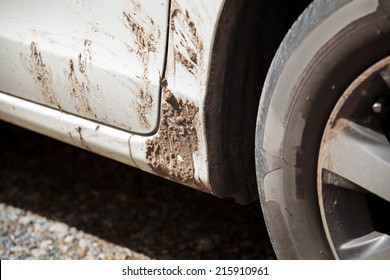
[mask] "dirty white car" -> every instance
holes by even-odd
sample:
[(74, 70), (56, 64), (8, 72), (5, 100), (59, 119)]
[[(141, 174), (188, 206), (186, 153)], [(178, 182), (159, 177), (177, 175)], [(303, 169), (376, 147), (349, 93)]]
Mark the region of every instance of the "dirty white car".
[(234, 197), (238, 203), (249, 203), (259, 197), (275, 251), (279, 258), (322, 259), (335, 258), (344, 259), (390, 259), (390, 224), (388, 219), (390, 196), (390, 0), (285, 1), (281, 0), (117, 0), (113, 1), (75, 0), (0, 0), (0, 119), (18, 125), (219, 197)]

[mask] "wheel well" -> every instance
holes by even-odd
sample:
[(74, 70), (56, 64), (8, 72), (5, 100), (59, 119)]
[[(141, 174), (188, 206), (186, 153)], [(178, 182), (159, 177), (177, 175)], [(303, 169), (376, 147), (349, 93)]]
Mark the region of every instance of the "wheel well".
[(215, 194), (220, 197), (234, 197), (237, 202), (245, 204), (258, 198), (255, 169), (254, 143), (257, 111), (262, 87), (268, 68), (279, 45), (287, 32), (297, 18), (309, 4), (312, 0), (297, 0), (293, 1), (275, 0), (248, 0), (242, 1), (226, 0), (218, 25), (213, 47), (211, 68), (205, 106), (206, 134), (209, 154), (210, 178), (211, 185)]

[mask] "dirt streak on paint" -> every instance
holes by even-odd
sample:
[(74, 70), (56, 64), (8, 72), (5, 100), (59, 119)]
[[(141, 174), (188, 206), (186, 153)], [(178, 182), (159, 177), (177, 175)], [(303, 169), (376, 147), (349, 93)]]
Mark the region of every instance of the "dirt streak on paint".
[(54, 91), (53, 84), (53, 80), (51, 70), (44, 62), (42, 56), (41, 52), (39, 51), (38, 46), (36, 42), (30, 42), (30, 55), (31, 56), (27, 57), (22, 54), (20, 55), (22, 59), (26, 62), (26, 67), (29, 72), (33, 75), (33, 79), (40, 89), (42, 96), (44, 100), (48, 105), (52, 105), (59, 108), (59, 103), (56, 92)]
[(180, 64), (190, 72), (191, 74), (196, 75), (202, 65), (203, 61), (203, 41), (199, 35), (196, 27), (195, 22), (192, 17), (187, 10), (183, 11), (176, 1), (172, 1), (172, 9), (170, 26), (171, 30), (171, 40), (173, 43), (173, 54), (176, 62)]
[[(142, 65), (143, 69), (142, 77), (139, 77), (141, 81), (141, 86), (138, 90), (137, 95), (132, 105), (137, 113), (140, 124), (147, 129), (151, 129), (150, 117), (153, 107), (153, 97), (151, 93), (151, 82), (148, 77), (149, 73), (149, 65), (151, 58), (151, 53), (155, 53), (157, 50), (157, 43), (161, 36), (160, 30), (156, 29), (153, 21), (151, 18), (141, 19), (140, 16), (141, 4), (137, 1), (131, 1), (133, 4), (132, 12), (124, 11), (123, 14), (124, 23), (127, 29), (131, 32), (131, 36), (134, 43), (127, 46), (130, 53), (135, 54)], [(145, 25), (151, 27), (146, 29)]]
[(68, 66), (67, 77), (71, 84), (70, 96), (75, 100), (77, 112), (83, 115), (93, 118), (97, 117), (89, 103), (89, 99), (92, 98), (92, 87), (88, 77), (88, 65), (90, 65), (92, 60), (91, 41), (85, 38), (84, 43), (84, 50), (78, 54), (77, 59), (77, 66), (73, 59), (69, 59)]

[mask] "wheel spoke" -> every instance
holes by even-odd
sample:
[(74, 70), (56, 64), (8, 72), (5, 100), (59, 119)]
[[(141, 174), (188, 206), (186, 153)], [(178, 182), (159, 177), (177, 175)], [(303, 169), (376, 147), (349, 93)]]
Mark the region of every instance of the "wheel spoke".
[(361, 188), (378, 196), (390, 202), (390, 145), (384, 135), (352, 122), (343, 119), (338, 121), (337, 125), (332, 129), (326, 142), (323, 147), (325, 152), (323, 166), (327, 170), (336, 174), (357, 185)]
[(390, 236), (374, 231), (373, 232), (358, 238), (349, 241), (343, 244), (339, 247), (338, 252), (340, 256), (345, 256), (345, 258), (356, 259), (390, 259)]

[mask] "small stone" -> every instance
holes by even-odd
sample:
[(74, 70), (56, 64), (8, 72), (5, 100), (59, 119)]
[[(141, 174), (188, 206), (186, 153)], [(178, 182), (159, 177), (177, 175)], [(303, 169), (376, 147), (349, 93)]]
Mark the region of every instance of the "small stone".
[(46, 254), (46, 251), (40, 248), (36, 248), (32, 250), (31, 249), (31, 253), (34, 257), (34, 258), (38, 259), (42, 257)]
[(84, 258), (86, 254), (87, 250), (85, 248), (77, 247), (76, 252), (79, 256), (79, 258)]
[(66, 246), (60, 246), (60, 250), (65, 253), (69, 250), (69, 246), (65, 245)]
[(79, 241), (79, 246), (80, 248), (84, 248), (88, 247), (89, 243), (87, 240), (83, 239), (82, 239), (80, 240)]
[(39, 233), (41, 230), (41, 226), (39, 225), (34, 225), (34, 229), (32, 230), (36, 233)]
[(14, 212), (10, 212), (12, 213), (7, 213), (7, 218), (6, 216), (7, 220), (8, 220), (12, 222), (17, 220), (18, 217), (16, 213)]
[(85, 256), (84, 259), (87, 260), (95, 260), (96, 258), (92, 252), (88, 252)]
[(15, 247), (11, 247), (10, 250), (11, 252), (16, 253), (27, 252), (28, 250), (28, 248), (21, 246), (13, 246)]
[(61, 233), (65, 233), (67, 232), (69, 227), (66, 224), (58, 222), (55, 222), (54, 224), (50, 226), (49, 231), (52, 232)]
[(98, 259), (102, 260), (106, 259), (104, 258), (106, 257), (104, 253), (99, 253), (98, 255)]
[(41, 242), (39, 246), (40, 248), (45, 249), (49, 247), (53, 242), (52, 240), (45, 240)]
[(73, 242), (75, 238), (74, 236), (69, 235), (65, 237), (64, 242), (68, 244)]
[(20, 224), (26, 225), (30, 223), (31, 223), (32, 220), (31, 217), (27, 216), (24, 216), (20, 218), (19, 221)]

